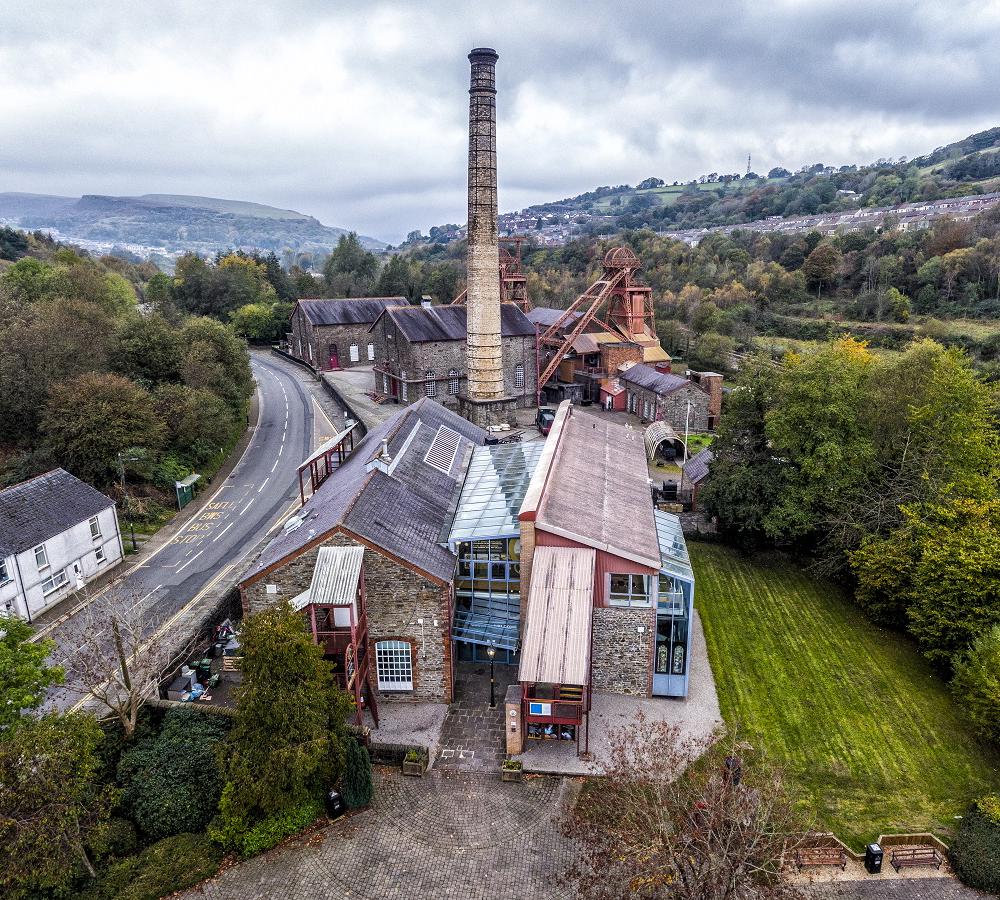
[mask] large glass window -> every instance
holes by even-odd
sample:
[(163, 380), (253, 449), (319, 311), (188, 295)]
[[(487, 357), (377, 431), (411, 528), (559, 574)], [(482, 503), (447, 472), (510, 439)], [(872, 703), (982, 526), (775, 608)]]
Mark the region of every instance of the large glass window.
[(377, 677), (379, 690), (388, 691), (408, 691), (413, 690), (411, 647), (408, 642), (396, 640), (377, 642), (375, 646)]
[(647, 607), (651, 606), (649, 594), (649, 576), (633, 574), (611, 574), (610, 582), (609, 602), (613, 605)]

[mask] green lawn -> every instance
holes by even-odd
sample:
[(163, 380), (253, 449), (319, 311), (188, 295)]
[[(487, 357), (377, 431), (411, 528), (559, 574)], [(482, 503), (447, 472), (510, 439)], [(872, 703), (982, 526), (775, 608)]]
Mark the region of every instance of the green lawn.
[(748, 559), (720, 545), (692, 542), (689, 547), (696, 575), (696, 605), (700, 609), (724, 718), (762, 744), (785, 769), (789, 783), (820, 828), (834, 831), (857, 850), (881, 833), (931, 830), (947, 838), (970, 799), (1000, 786), (1000, 759), (977, 744), (962, 721), (944, 683), (934, 675), (906, 638), (872, 625), (835, 586), (807, 575), (777, 555)]

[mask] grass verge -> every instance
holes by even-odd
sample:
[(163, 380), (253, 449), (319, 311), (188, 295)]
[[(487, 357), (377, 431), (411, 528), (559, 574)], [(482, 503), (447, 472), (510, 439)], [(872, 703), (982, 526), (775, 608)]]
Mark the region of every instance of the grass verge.
[(871, 624), (836, 586), (809, 576), (777, 554), (749, 559), (719, 545), (692, 542), (689, 547), (697, 579), (696, 603), (701, 614), (723, 714), (728, 723), (739, 725), (751, 741), (758, 740), (784, 769), (798, 801), (820, 828), (833, 831), (857, 850), (881, 833), (931, 830), (948, 839), (972, 799), (1000, 786), (1000, 757), (975, 741), (944, 684), (932, 671), (907, 638)]

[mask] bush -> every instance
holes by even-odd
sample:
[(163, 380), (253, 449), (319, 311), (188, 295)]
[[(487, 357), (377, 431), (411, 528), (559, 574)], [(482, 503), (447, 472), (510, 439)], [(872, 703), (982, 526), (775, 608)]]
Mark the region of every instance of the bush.
[(216, 812), (222, 786), (216, 750), (228, 733), (229, 723), (225, 718), (190, 707), (170, 709), (164, 718), (159, 735), (143, 742), (122, 756), (118, 770), (119, 781), (124, 789), (124, 806), (142, 831), (154, 838), (204, 830)]
[(348, 806), (352, 808), (360, 808), (368, 805), (371, 801), (373, 794), (372, 772), (370, 759), (367, 750), (356, 740), (347, 740), (346, 745), (346, 755), (345, 770), (343, 782), (343, 797)]
[(970, 650), (955, 663), (952, 689), (959, 704), (963, 709), (977, 734), (988, 740), (1000, 741), (1000, 625), (994, 625), (977, 639)]
[(957, 876), (967, 885), (991, 893), (1000, 893), (1000, 797), (986, 797), (975, 803), (962, 821), (949, 855), (952, 866)]
[(298, 832), (316, 820), (322, 810), (322, 805), (315, 801), (309, 801), (304, 804), (267, 817), (242, 833), (235, 833), (233, 829), (225, 830), (213, 826), (209, 831), (210, 838), (223, 846), (236, 851), (245, 858), (252, 857), (272, 848), (286, 838)]
[(145, 849), (142, 853), (114, 864), (80, 895), (81, 900), (156, 900), (175, 891), (186, 889), (217, 873), (222, 857), (222, 852), (201, 834), (179, 834), (159, 841)]

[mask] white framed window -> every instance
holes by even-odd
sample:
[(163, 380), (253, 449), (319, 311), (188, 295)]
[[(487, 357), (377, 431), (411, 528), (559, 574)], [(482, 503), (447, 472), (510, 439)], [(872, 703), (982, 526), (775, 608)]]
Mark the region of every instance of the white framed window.
[(457, 396), (459, 392), (460, 384), (459, 372), (455, 369), (451, 369), (448, 374), (448, 393), (453, 396)]
[(377, 681), (379, 690), (388, 691), (406, 691), (413, 690), (411, 647), (409, 643), (397, 640), (379, 641), (375, 644), (376, 656)]
[(49, 567), (49, 563), (46, 550), (44, 545), (40, 545), (34, 549), (34, 554), (36, 565), (39, 571), (41, 571)]
[(610, 574), (610, 582), (609, 601), (612, 606), (648, 607), (652, 605), (649, 594), (649, 576), (638, 574)]
[(101, 529), (98, 517), (94, 516), (89, 521), (89, 528), (92, 539), (98, 539), (102, 537)]
[(516, 390), (523, 390), (525, 381), (524, 376), (524, 366), (521, 364), (516, 364), (514, 372), (514, 386)]
[(427, 370), (425, 378), (425, 393), (427, 397), (436, 397), (437, 393), (437, 383), (435, 379), (435, 374), (433, 370)]
[(408, 402), (408, 390), (407, 375), (405, 371), (400, 371), (400, 395), (403, 402)]
[(372, 343), (367, 343), (367, 358), (370, 362), (375, 360), (375, 345)]
[(0, 585), (11, 580), (6, 560), (0, 559)]
[(44, 596), (50, 594), (60, 589), (68, 583), (68, 579), (65, 570), (61, 570), (51, 573), (41, 584)]
[(355, 363), (359, 362), (360, 356), (359, 345), (352, 343), (349, 348), (349, 353), (350, 361)]
[(104, 546), (100, 546), (95, 549), (95, 556), (98, 564), (103, 564), (106, 560), (106, 556)]

